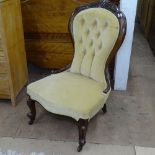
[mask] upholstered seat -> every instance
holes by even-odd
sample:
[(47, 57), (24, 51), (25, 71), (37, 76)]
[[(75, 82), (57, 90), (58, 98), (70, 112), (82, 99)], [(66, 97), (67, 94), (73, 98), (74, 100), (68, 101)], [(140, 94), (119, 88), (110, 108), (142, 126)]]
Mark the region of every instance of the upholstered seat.
[(103, 90), (106, 86), (102, 83), (96, 82), (96, 81), (89, 78), (87, 78), (79, 74), (75, 74), (70, 72), (63, 72), (61, 73), (49, 76), (31, 84), (27, 87), (27, 93), (30, 95), (31, 99), (35, 100), (42, 104), (42, 105), (47, 111), (58, 114), (63, 115), (69, 116), (73, 118), (78, 121), (79, 119), (80, 118), (85, 119), (89, 119), (93, 117), (103, 106), (109, 94), (105, 94), (104, 95)]
[(99, 1), (89, 4), (80, 7), (75, 10), (70, 19), (70, 32), (71, 32), (74, 45), (74, 57), (68, 71), (59, 70), (63, 72), (57, 74), (51, 75), (33, 83), (29, 84), (27, 88), (27, 94), (30, 96), (27, 103), (31, 111), (28, 115), (30, 119), (29, 124), (33, 124), (36, 114), (35, 102), (40, 103), (46, 110), (55, 114), (63, 115), (71, 117), (78, 122), (79, 134), (79, 144), (78, 151), (81, 151), (83, 147), (86, 142), (85, 138), (88, 124), (89, 121), (101, 108), (105, 114), (106, 110), (106, 101), (108, 97), (111, 90), (110, 79), (108, 69), (110, 63), (112, 59), (115, 55), (122, 43), (124, 39), (126, 31), (126, 19), (124, 15), (115, 5), (103, 0), (104, 1)]

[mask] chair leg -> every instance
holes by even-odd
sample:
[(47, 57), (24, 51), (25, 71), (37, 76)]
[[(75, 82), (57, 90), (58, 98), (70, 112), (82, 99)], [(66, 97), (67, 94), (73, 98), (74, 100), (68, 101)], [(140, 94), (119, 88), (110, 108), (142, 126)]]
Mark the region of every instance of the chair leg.
[(36, 112), (35, 101), (33, 100), (29, 97), (28, 96), (27, 104), (30, 110), (30, 111), (27, 115), (30, 120), (29, 123), (29, 125), (32, 125), (34, 122), (36, 116)]
[(80, 119), (78, 122), (79, 136), (79, 145), (77, 149), (78, 153), (79, 152), (83, 149), (84, 144), (85, 146), (86, 140), (86, 135), (88, 124), (88, 120)]
[(102, 109), (103, 113), (105, 114), (107, 111), (107, 107), (105, 103)]

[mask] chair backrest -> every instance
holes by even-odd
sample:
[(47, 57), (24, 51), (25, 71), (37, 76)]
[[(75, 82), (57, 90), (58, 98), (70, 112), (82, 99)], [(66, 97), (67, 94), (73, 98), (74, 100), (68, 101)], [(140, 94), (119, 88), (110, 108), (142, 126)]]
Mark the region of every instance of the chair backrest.
[(115, 55), (122, 43), (126, 32), (126, 19), (123, 13), (119, 10), (117, 6), (109, 2), (110, 1), (101, 0), (96, 2), (84, 5), (78, 8), (74, 11), (70, 20), (70, 29), (74, 43), (74, 47), (75, 51), (73, 61), (70, 70), (71, 72), (78, 73), (91, 78), (97, 81), (102, 83), (106, 82), (106, 78), (104, 74), (105, 72), (105, 68), (107, 67), (111, 60)]

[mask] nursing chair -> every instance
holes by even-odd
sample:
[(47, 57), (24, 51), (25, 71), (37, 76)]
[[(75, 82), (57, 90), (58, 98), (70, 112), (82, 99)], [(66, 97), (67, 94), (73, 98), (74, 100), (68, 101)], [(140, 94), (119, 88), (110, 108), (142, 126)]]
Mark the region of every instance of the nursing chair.
[(27, 89), (28, 99), (27, 103), (30, 109), (30, 113), (27, 114), (30, 119), (29, 124), (33, 124), (36, 116), (35, 102), (39, 103), (48, 111), (52, 113), (71, 117), (77, 121), (79, 133), (79, 145), (77, 149), (80, 152), (86, 142), (86, 133), (89, 121), (102, 109), (105, 114), (106, 110), (106, 101), (108, 97), (111, 90), (110, 79), (108, 68), (115, 55), (122, 43), (124, 39), (126, 32), (126, 19), (123, 13), (119, 10), (117, 6), (107, 1), (102, 0), (102, 1), (93, 2), (93, 3), (86, 4), (75, 9), (70, 19), (69, 25), (69, 29), (71, 33), (74, 45), (74, 57), (71, 65), (56, 72), (58, 74), (52, 74), (38, 81), (32, 83), (28, 85)]

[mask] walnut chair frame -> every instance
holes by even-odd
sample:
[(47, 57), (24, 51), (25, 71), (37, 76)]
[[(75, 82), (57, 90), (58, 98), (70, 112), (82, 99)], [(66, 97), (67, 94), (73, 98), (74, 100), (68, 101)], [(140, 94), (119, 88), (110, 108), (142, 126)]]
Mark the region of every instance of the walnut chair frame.
[[(80, 12), (87, 9), (92, 8), (104, 8), (108, 10), (114, 14), (117, 18), (119, 22), (120, 29), (119, 30), (119, 34), (116, 42), (107, 60), (105, 70), (105, 74), (106, 78), (107, 86), (105, 90), (103, 90), (103, 93), (108, 93), (108, 92), (111, 88), (109, 71), (108, 70), (109, 65), (113, 59), (121, 45), (125, 37), (126, 31), (127, 26), (126, 19), (125, 15), (120, 11), (116, 5), (108, 1), (104, 0), (99, 0), (99, 1), (91, 3), (81, 6), (76, 9), (75, 10), (72, 15), (69, 22), (69, 29), (73, 39), (73, 21), (75, 16)], [(78, 152), (80, 152), (85, 144), (86, 142), (86, 134), (88, 126), (88, 118), (87, 120), (81, 119), (79, 119), (77, 123), (79, 132), (79, 145), (77, 149)], [(30, 118), (29, 125), (31, 125), (34, 123), (36, 115), (36, 110), (35, 103), (36, 101), (31, 99), (29, 95), (28, 97), (27, 104), (30, 109), (30, 113), (29, 113), (26, 115)], [(55, 74), (63, 71), (68, 69), (71, 66), (69, 65), (59, 70), (53, 70), (52, 73)], [(102, 109), (103, 113), (105, 113), (107, 112), (106, 103)], [(74, 44), (74, 41), (73, 42)]]

